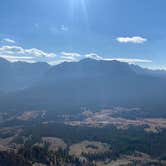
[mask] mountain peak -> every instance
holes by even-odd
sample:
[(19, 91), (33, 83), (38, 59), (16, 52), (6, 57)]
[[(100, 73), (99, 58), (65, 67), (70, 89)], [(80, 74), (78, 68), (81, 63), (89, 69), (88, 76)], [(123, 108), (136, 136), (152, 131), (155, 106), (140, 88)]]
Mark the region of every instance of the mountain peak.
[(95, 62), (100, 61), (100, 60), (89, 58), (85, 58), (79, 61), (80, 62)]

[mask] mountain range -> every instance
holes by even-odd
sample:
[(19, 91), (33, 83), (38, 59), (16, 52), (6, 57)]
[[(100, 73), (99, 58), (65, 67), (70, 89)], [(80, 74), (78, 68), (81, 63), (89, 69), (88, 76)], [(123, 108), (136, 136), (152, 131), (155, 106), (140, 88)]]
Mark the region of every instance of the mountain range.
[(0, 80), (1, 84), (0, 89), (0, 110), (9, 110), (38, 109), (65, 110), (83, 107), (81, 106), (96, 108), (106, 108), (115, 106), (128, 107), (137, 107), (155, 112), (159, 111), (166, 115), (166, 71), (162, 70), (152, 70), (143, 68), (139, 66), (117, 61), (109, 61), (89, 59), (88, 58), (77, 62), (65, 62), (55, 66), (51, 66), (43, 62), (33, 63), (33, 64), (22, 62), (17, 62), (11, 63), (4, 59), (0, 59)]

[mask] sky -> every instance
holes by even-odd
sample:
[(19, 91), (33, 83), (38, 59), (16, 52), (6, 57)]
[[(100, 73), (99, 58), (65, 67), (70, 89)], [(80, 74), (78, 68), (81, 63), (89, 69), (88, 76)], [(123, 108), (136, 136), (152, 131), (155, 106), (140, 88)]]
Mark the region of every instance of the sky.
[(166, 1), (164, 0), (1, 0), (0, 9), (0, 57), (5, 58), (10, 61), (24, 61), (29, 62), (44, 61), (53, 64), (58, 64), (65, 61), (77, 61), (87, 57), (102, 60), (111, 60), (115, 59), (121, 61), (138, 64), (144, 67), (163, 69), (166, 69)]

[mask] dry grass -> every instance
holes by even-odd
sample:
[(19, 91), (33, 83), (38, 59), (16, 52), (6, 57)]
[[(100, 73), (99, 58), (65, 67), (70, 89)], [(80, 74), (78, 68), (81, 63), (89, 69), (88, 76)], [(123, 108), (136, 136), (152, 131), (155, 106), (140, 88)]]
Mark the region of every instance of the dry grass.
[(26, 121), (33, 119), (35, 119), (40, 116), (42, 117), (46, 112), (47, 111), (27, 111), (29, 112), (25, 112), (20, 115), (16, 117), (17, 120)]
[(110, 151), (110, 146), (107, 144), (99, 142), (83, 141), (84, 142), (79, 142), (81, 143), (71, 145), (69, 149), (69, 154), (71, 155), (80, 156), (83, 154), (81, 153), (90, 154), (94, 154), (103, 153), (109, 151)]
[(139, 152), (136, 152), (131, 155), (124, 155), (119, 158), (119, 159), (112, 161), (104, 162), (100, 161), (95, 164), (98, 166), (130, 166), (137, 165), (137, 166), (149, 164), (147, 163), (151, 162), (155, 163), (154, 165), (159, 163), (159, 161), (151, 158), (149, 155)]
[[(88, 111), (82, 113), (84, 114), (82, 114), (84, 118), (82, 120), (76, 121), (69, 121), (65, 123), (72, 126), (84, 126), (99, 127), (103, 127), (109, 125), (114, 125), (118, 128), (116, 129), (128, 129), (129, 126), (147, 126), (145, 129), (146, 132), (150, 132), (157, 133), (161, 131), (159, 130), (166, 129), (166, 119), (164, 118), (143, 118), (132, 120), (134, 119), (130, 119), (118, 117), (113, 117), (113, 110), (109, 110), (102, 110), (98, 112), (93, 112), (95, 113)], [(120, 111), (122, 111), (121, 109)]]

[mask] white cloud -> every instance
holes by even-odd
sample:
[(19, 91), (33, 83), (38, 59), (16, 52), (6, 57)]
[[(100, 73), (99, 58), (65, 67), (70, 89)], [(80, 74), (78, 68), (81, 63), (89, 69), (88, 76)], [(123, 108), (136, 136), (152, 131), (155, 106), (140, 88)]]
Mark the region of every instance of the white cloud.
[(117, 41), (121, 43), (130, 43), (139, 44), (143, 43), (147, 41), (147, 39), (140, 36), (134, 36), (132, 37), (120, 37), (116, 38)]
[(48, 53), (44, 51), (40, 50), (36, 48), (26, 49), (22, 47), (18, 46), (11, 46), (7, 45), (5, 46), (1, 46), (0, 49), (0, 57), (3, 58), (4, 58), (11, 62), (19, 61), (23, 61), (31, 63), (33, 63), (37, 61), (41, 61), (49, 59), (53, 59), (56, 55), (55, 53)]
[(54, 53), (48, 53), (41, 50), (34, 48), (30, 48), (32, 49), (27, 49), (23, 50), (26, 51), (24, 52), (30, 55), (32, 55), (38, 57), (43, 57), (52, 58), (56, 56), (56, 54)]
[(28, 56), (41, 57), (52, 58), (56, 56), (56, 54), (52, 53), (48, 53), (38, 49), (37, 48), (25, 49), (19, 46), (4, 46), (0, 47), (0, 55), (7, 55), (22, 56)]
[(82, 55), (78, 53), (72, 52), (61, 52), (61, 54), (60, 58), (65, 61), (78, 61)]
[[(108, 59), (109, 60), (116, 60), (121, 62), (134, 63), (151, 63), (152, 61), (153, 60), (144, 59), (130, 58), (111, 58), (113, 59)], [(107, 59), (106, 59), (106, 60), (107, 60)]]
[(116, 60), (121, 62), (132, 63), (150, 63), (153, 61), (151, 60), (146, 59), (132, 58), (104, 58), (94, 53), (89, 54), (85, 55), (86, 58), (92, 58), (90, 59), (100, 60), (111, 61)]
[(13, 44), (16, 43), (14, 40), (7, 38), (5, 38), (0, 41), (4, 43), (9, 43)]
[(148, 59), (134, 58), (106, 58), (102, 57), (95, 53), (91, 53), (83, 55), (82, 55), (78, 53), (69, 53), (63, 52), (60, 54), (64, 55), (60, 57), (61, 59), (62, 60), (54, 61), (54, 64), (58, 64), (64, 62), (68, 62), (77, 61), (81, 58), (79, 57), (83, 58), (81, 57), (89, 58), (97, 60), (111, 61), (116, 60), (121, 62), (132, 63), (150, 63), (153, 61)]
[(58, 60), (46, 62), (49, 63), (51, 65), (56, 65), (60, 64), (64, 62), (77, 62), (77, 60), (64, 59), (60, 59)]
[[(146, 59), (132, 58), (104, 58), (96, 54), (88, 54), (84, 55), (86, 58), (89, 58), (97, 60), (110, 61), (117, 60), (115, 61), (130, 63), (130, 64), (141, 63), (150, 63), (153, 61), (151, 60)], [(60, 57), (63, 59), (59, 59), (54, 61), (51, 61), (47, 62), (51, 65), (57, 65), (64, 62), (76, 62), (80, 60), (76, 59), (68, 58), (64, 58)]]
[(72, 52), (61, 52), (59, 57), (58, 58), (58, 59), (52, 61), (48, 61), (48, 63), (52, 65), (56, 65), (64, 62), (76, 62), (80, 60), (80, 58), (82, 55), (78, 53)]
[(4, 55), (0, 55), (1, 58), (12, 59), (33, 59), (35, 57), (23, 56), (16, 56)]
[(50, 53), (40, 50), (36, 48), (26, 49), (22, 47), (18, 46), (12, 46), (6, 45), (8, 46), (1, 46), (0, 49), (0, 57), (3, 58), (4, 58), (12, 62), (19, 61), (24, 61), (32, 63), (37, 61), (44, 60), (48, 62), (49, 64), (54, 65), (61, 64), (59, 63), (66, 62), (74, 62), (78, 61), (83, 58), (91, 58), (97, 60), (102, 60), (109, 61), (116, 60), (121, 62), (134, 63), (149, 63), (153, 61), (147, 59), (131, 58), (106, 58), (102, 57), (95, 53), (90, 53), (85, 55), (77, 53), (78, 52), (61, 52), (59, 56), (57, 56), (57, 58), (55, 53)]
[(81, 55), (82, 54), (71, 52), (61, 52), (62, 56), (69, 57), (80, 57)]
[(34, 60), (33, 61), (34, 57), (24, 56), (16, 56), (4, 55), (0, 55), (1, 58), (4, 58), (11, 62), (24, 61), (31, 63), (37, 62)]
[(89, 53), (91, 54), (86, 54), (85, 57), (88, 58), (94, 59), (97, 60), (102, 60), (104, 59), (100, 56), (94, 53)]
[(39, 29), (39, 24), (37, 23), (35, 23), (34, 26), (36, 29)]
[(75, 61), (77, 58), (70, 56), (62, 56), (59, 58), (66, 60), (71, 60)]
[(52, 26), (47, 29), (54, 35), (60, 34), (66, 32), (70, 31), (69, 30), (69, 28), (67, 26), (63, 25), (58, 25), (60, 26), (55, 27), (57, 26)]
[(68, 31), (70, 29), (64, 25), (61, 25), (60, 30), (63, 31)]

